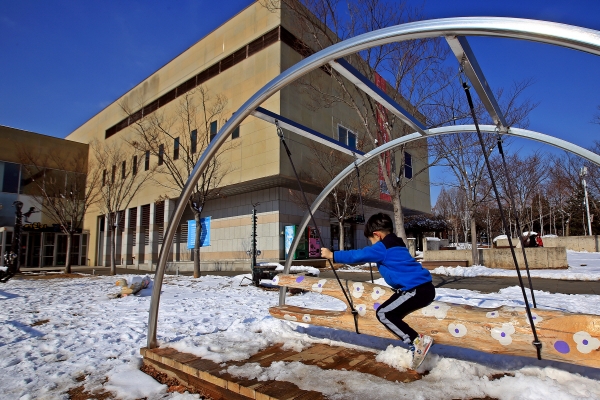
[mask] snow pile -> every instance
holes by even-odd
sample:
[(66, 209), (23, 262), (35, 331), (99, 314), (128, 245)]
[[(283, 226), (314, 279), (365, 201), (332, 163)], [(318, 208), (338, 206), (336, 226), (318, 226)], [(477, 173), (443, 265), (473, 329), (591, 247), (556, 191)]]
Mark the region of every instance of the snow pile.
[(409, 369), (412, 363), (412, 353), (407, 349), (397, 346), (389, 345), (387, 349), (379, 353), (376, 357), (376, 361), (387, 364), (388, 365), (399, 370), (404, 370)]
[[(65, 398), (68, 389), (83, 385), (88, 392), (101, 389), (112, 393), (120, 399), (198, 398), (194, 396), (166, 392), (166, 386), (157, 383), (139, 371), (141, 360), (138, 348), (145, 347), (150, 289), (142, 289), (141, 295), (115, 299), (108, 297), (119, 289), (114, 286), (115, 277), (85, 277), (76, 279), (12, 280), (0, 288), (0, 374), (11, 379), (0, 379), (0, 391), (6, 399)], [(278, 302), (278, 293), (240, 285), (241, 275), (234, 277), (205, 276), (199, 279), (183, 276), (165, 276), (162, 292), (157, 336), (161, 345), (198, 355), (217, 362), (241, 360), (274, 343), (283, 343), (284, 348), (300, 350), (314, 343), (319, 343), (369, 349), (378, 360), (400, 369), (406, 368), (409, 360), (407, 350), (397, 341), (275, 319), (269, 315), (268, 308)], [(489, 354), (447, 346), (435, 345), (421, 368), (430, 372), (421, 380), (406, 384), (387, 381), (370, 375), (349, 371), (323, 370), (317, 366), (308, 366), (295, 362), (277, 362), (263, 368), (256, 364), (228, 368), (228, 372), (234, 375), (291, 381), (303, 389), (319, 391), (334, 399), (365, 398), (371, 399), (410, 398), (429, 399), (487, 397), (503, 399), (585, 399), (600, 398), (600, 370), (553, 362)], [(437, 300), (488, 307), (522, 305), (519, 287), (511, 287), (490, 295), (466, 290), (438, 289)], [(562, 295), (535, 291), (539, 307), (600, 315), (600, 297), (593, 295)], [(286, 304), (312, 308), (342, 310), (347, 307), (343, 302), (321, 294), (309, 292), (286, 298)], [(82, 383), (75, 380), (82, 375), (88, 376)]]
[(104, 389), (113, 393), (120, 399), (138, 399), (162, 394), (166, 393), (166, 386), (159, 383), (151, 377), (139, 370), (132, 369), (127, 365), (122, 365), (112, 370), (107, 373), (108, 382), (104, 385)]
[[(319, 269), (309, 266), (305, 266), (292, 265), (290, 268), (290, 273), (304, 273), (318, 277), (320, 273)], [(264, 266), (276, 266), (276, 271), (283, 271), (285, 266), (278, 263), (270, 263), (266, 262), (264, 263), (260, 263), (257, 265)]]
[[(594, 253), (578, 252), (567, 250), (568, 269), (536, 270), (530, 270), (531, 277), (536, 278), (588, 281), (600, 281), (600, 253)], [(438, 267), (431, 271), (432, 274), (461, 277), (474, 277), (478, 276), (501, 277), (517, 277), (517, 272), (513, 269), (509, 270), (501, 269), (491, 269), (481, 265), (476, 265), (469, 267)], [(520, 265), (523, 274), (525, 271), (524, 266)]]
[(508, 239), (508, 236), (506, 235), (500, 235), (498, 236), (494, 238), (493, 238), (492, 242), (495, 243), (496, 243), (497, 240), (503, 240)]
[(347, 272), (366, 272), (370, 271), (371, 266), (375, 272), (376, 270), (377, 272), (377, 264), (375, 263), (365, 263), (361, 265), (350, 265), (346, 264), (341, 268), (338, 269), (338, 271)]

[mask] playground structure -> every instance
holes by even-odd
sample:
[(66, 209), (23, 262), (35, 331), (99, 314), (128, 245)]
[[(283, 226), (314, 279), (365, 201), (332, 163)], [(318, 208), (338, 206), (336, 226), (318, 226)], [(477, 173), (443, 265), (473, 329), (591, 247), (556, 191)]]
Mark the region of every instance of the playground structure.
[[(364, 34), (333, 45), (305, 59), (273, 79), (242, 105), (221, 129), (201, 157), (191, 174), (182, 192), (164, 237), (164, 242), (168, 243), (172, 241), (194, 185), (209, 162), (233, 131), (246, 117), (253, 115), (288, 130), (308, 137), (318, 142), (355, 156), (355, 161), (347, 167), (323, 189), (304, 216), (298, 230), (302, 232), (307, 226), (311, 215), (340, 182), (362, 164), (375, 159), (382, 153), (407, 143), (440, 135), (465, 132), (485, 132), (524, 138), (555, 146), (600, 165), (600, 156), (592, 152), (561, 139), (533, 131), (508, 127), (465, 36), (483, 36), (519, 39), (561, 46), (600, 56), (600, 32), (584, 28), (549, 22), (523, 19), (491, 17), (462, 17), (416, 22), (395, 26)], [(437, 37), (445, 37), (466, 76), (492, 118), (494, 125), (466, 125), (428, 129), (408, 112), (341, 58), (368, 48), (392, 42)], [(526, 308), (493, 310), (439, 303), (434, 305), (447, 311), (443, 318), (437, 318), (438, 311), (431, 310), (433, 317), (416, 313), (409, 316), (411, 324), (422, 329), (427, 329), (439, 342), (491, 352), (533, 357), (537, 354), (530, 344), (532, 330), (539, 357), (599, 368), (597, 353), (600, 343), (600, 325), (598, 317), (536, 310), (536, 315), (530, 311), (527, 298), (523, 289)], [(415, 132), (384, 144), (364, 154), (346, 147), (334, 140), (259, 107), (271, 96), (309, 72), (327, 64), (388, 110), (397, 116)], [(292, 260), (291, 256), (286, 259), (284, 274), (278, 278), (282, 286), (279, 298), (279, 305), (270, 309), (271, 313), (280, 318), (356, 331), (379, 336), (387, 336), (374, 317), (375, 298), (356, 305), (341, 286), (331, 290), (324, 290), (307, 278), (300, 281), (288, 275)], [(286, 285), (313, 290), (348, 301), (348, 309), (343, 312), (335, 312), (303, 309), (296, 310), (285, 305)], [(147, 348), (151, 349), (157, 347), (158, 308), (169, 248), (165, 245), (160, 252), (155, 278), (148, 324)], [(364, 284), (347, 283), (351, 287), (361, 287), (375, 293), (375, 287)], [(297, 235), (288, 253), (293, 255), (300, 239)], [(545, 333), (536, 336), (536, 327)]]

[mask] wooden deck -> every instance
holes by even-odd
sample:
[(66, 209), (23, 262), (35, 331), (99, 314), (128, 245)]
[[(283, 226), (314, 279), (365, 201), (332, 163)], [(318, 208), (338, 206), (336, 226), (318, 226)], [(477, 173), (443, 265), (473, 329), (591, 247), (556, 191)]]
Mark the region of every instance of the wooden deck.
[(346, 370), (367, 373), (394, 382), (410, 382), (420, 379), (421, 375), (414, 371), (409, 370), (402, 372), (382, 363), (375, 361), (375, 353), (340, 347), (318, 344), (299, 352), (291, 350), (283, 350), (279, 344), (265, 349), (242, 362), (229, 362), (220, 364), (169, 348), (152, 349), (142, 348), (140, 352), (144, 358), (144, 365), (168, 376), (170, 387), (178, 385), (182, 388), (195, 388), (198, 392), (215, 399), (293, 399), (300, 400), (328, 398), (319, 392), (301, 389), (291, 382), (277, 381), (261, 381), (236, 377), (225, 372), (229, 366), (239, 366), (249, 363), (257, 363), (266, 368), (276, 361), (291, 362), (300, 362), (307, 365), (314, 365), (324, 369)]

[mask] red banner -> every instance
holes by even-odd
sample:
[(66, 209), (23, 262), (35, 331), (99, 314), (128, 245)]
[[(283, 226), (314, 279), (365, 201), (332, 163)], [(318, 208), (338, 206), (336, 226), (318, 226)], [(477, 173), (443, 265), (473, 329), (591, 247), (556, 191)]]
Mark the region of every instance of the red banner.
[[(378, 134), (377, 132), (378, 147), (390, 141), (390, 137), (386, 128), (387, 120), (387, 116), (385, 112), (385, 108), (381, 105), (377, 103), (377, 112)], [(379, 175), (380, 199), (391, 202), (391, 196), (384, 179), (383, 171), (380, 163), (379, 165)], [(380, 75), (375, 72), (375, 83), (377, 87), (384, 91), (387, 89), (387, 83)], [(390, 175), (391, 167), (391, 156), (389, 151), (382, 154), (388, 177)]]

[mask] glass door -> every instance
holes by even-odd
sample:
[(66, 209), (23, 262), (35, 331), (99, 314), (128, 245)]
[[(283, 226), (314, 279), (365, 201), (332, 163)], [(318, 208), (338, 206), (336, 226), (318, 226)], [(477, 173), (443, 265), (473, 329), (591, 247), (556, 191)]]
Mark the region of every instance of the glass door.
[(43, 266), (54, 266), (54, 256), (56, 233), (45, 233), (43, 240)]

